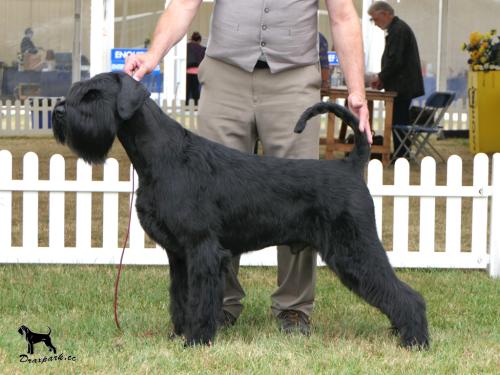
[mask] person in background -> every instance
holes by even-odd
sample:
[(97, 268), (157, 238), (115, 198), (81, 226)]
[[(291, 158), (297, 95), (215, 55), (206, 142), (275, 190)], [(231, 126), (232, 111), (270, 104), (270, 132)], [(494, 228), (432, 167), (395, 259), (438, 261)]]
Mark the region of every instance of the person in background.
[[(214, 3), (206, 55), (199, 67), (198, 75), (202, 88), (198, 111), (198, 133), (206, 138), (247, 153), (252, 153), (258, 136), (266, 155), (287, 158), (317, 159), (319, 155), (319, 117), (310, 120), (303, 134), (295, 134), (293, 130), (298, 118), (306, 108), (318, 102), (322, 83), (319, 63), (317, 14), (319, 5), (317, 0), (294, 1), (290, 0), (275, 0), (271, 2), (250, 2), (243, 0), (219, 0)], [(287, 246), (278, 246), (278, 287), (271, 296), (271, 309), (283, 333), (298, 332), (305, 335), (310, 333), (310, 318), (313, 308), (316, 274), (316, 252), (308, 249), (294, 255)], [(348, 106), (360, 119), (360, 130), (366, 133), (371, 144), (371, 139), (364, 83), (364, 63), (360, 21), (352, 0), (326, 0), (330, 20), (331, 30), (349, 90)], [(175, 44), (182, 39), (201, 5), (202, 0), (172, 0), (158, 21), (151, 46), (147, 53), (127, 57), (124, 71), (139, 80), (153, 69)], [(233, 325), (243, 309), (241, 300), (246, 295), (238, 280), (239, 260), (239, 256), (230, 263), (227, 275), (220, 325)]]
[[(424, 95), (424, 86), (417, 42), (414, 33), (406, 23), (395, 15), (393, 7), (384, 1), (376, 1), (368, 8), (368, 13), (375, 25), (386, 31), (386, 41), (381, 63), (381, 70), (374, 78), (371, 84), (373, 88), (397, 92), (397, 96), (394, 98), (393, 125), (400, 124), (410, 124), (410, 107), (412, 99)], [(393, 145), (395, 152), (400, 147), (400, 141), (396, 134), (397, 130), (393, 130)], [(408, 157), (405, 147), (402, 147), (394, 157)], [(404, 139), (404, 134), (400, 130), (399, 137)], [(408, 148), (411, 144), (405, 143)]]
[(200, 32), (193, 32), (191, 36), (190, 41), (187, 45), (187, 55), (186, 78), (186, 103), (188, 103), (190, 99), (194, 100), (195, 105), (198, 105), (198, 101), (200, 96), (200, 84), (198, 78), (198, 68), (205, 55), (206, 48), (201, 45), (202, 38)]
[(22, 54), (27, 53), (34, 54), (38, 53), (38, 50), (34, 44), (32, 40), (34, 33), (32, 29), (33, 28), (27, 28), (26, 30), (25, 28), (24, 36), (21, 42), (20, 46), (21, 52)]

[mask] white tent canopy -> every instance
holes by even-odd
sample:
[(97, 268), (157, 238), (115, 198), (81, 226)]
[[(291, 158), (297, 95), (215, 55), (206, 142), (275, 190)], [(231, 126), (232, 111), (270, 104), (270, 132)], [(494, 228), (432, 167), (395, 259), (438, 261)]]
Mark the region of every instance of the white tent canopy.
[[(115, 0), (91, 0), (90, 74), (93, 75), (110, 70), (110, 52), (114, 45), (114, 35), (115, 19), (114, 14)], [(164, 98), (171, 100), (185, 97), (186, 44), (187, 40), (186, 35), (167, 55), (164, 60)], [(384, 32), (370, 22), (366, 11), (374, 0), (363, 0), (362, 13), (362, 23), (365, 51), (365, 64), (367, 72), (378, 72), (380, 68), (380, 61), (384, 46)], [(439, 11), (437, 67), (437, 89), (442, 85), (440, 77), (444, 77), (442, 60), (443, 56), (442, 45), (444, 27), (443, 22), (446, 18), (447, 0), (439, 0)], [(165, 7), (169, 4), (170, 0), (166, 0)], [(204, 0), (204, 2), (213, 2), (213, 0)], [(76, 6), (79, 0), (74, 0)]]

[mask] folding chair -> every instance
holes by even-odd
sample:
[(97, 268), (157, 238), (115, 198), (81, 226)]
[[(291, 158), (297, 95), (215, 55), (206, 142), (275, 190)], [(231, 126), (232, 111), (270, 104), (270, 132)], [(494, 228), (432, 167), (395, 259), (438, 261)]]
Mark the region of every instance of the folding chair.
[(410, 159), (418, 160), (419, 155), (429, 155), (440, 158), (442, 162), (446, 161), (429, 141), (430, 136), (439, 132), (443, 128), (440, 124), (448, 108), (455, 98), (455, 92), (434, 92), (427, 98), (423, 107), (413, 107), (410, 109), (417, 112), (413, 120), (410, 124), (397, 124), (393, 125), (394, 135), (400, 142), (399, 147), (394, 151), (394, 155), (398, 155), (403, 149)]

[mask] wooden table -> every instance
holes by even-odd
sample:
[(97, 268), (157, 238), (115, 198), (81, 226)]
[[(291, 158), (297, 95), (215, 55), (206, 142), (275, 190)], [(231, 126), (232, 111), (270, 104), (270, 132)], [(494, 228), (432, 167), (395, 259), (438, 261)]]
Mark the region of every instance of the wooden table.
[[(370, 115), (370, 122), (373, 118), (373, 101), (378, 100), (384, 102), (385, 108), (385, 112), (384, 131), (383, 136), (384, 140), (382, 145), (372, 145), (371, 149), (372, 153), (382, 153), (382, 163), (387, 166), (390, 162), (392, 131), (393, 99), (398, 93), (389, 91), (381, 91), (367, 88), (366, 91), (366, 98), (368, 102), (368, 106)], [(338, 138), (334, 138), (335, 130), (335, 114), (329, 113), (327, 126), (326, 147), (325, 159), (333, 159), (333, 155), (334, 151), (351, 152), (353, 145), (344, 143), (347, 126), (345, 123), (342, 123)], [(323, 96), (328, 96), (333, 103), (338, 99), (347, 99), (348, 92), (346, 87), (330, 88), (321, 92)]]

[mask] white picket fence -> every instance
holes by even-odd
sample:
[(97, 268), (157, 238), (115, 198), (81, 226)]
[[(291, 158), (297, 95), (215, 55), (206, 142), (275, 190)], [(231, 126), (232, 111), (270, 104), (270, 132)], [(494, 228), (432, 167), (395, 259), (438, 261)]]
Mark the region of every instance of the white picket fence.
[[(52, 109), (57, 101), (63, 99), (59, 97), (36, 97), (23, 101), (17, 100), (13, 101), (9, 100), (0, 103), (0, 136), (23, 136), (50, 135), (52, 131), (50, 118)], [(165, 99), (162, 104), (163, 111), (174, 118), (184, 126), (189, 129), (195, 130), (197, 125), (197, 109), (192, 100), (189, 104), (183, 102), (179, 104), (175, 101), (168, 103)]]
[[(52, 109), (57, 100), (62, 98), (33, 98), (22, 102), (18, 100), (13, 102), (9, 100), (4, 102), (0, 101), (0, 136), (5, 135), (19, 136), (44, 135), (50, 134), (49, 119)], [(176, 101), (168, 102), (165, 99), (162, 104), (163, 111), (173, 117), (184, 126), (189, 129), (196, 130), (197, 126), (197, 109), (192, 101), (188, 104), (185, 103), (177, 104)], [(457, 102), (456, 106), (450, 107), (442, 122), (444, 130), (468, 130), (467, 109)], [(383, 134), (383, 126), (385, 114), (383, 102), (375, 101), (372, 122), (373, 130), (378, 134)], [(322, 136), (324, 137), (326, 133), (326, 115), (323, 116)]]
[[(462, 186), (462, 160), (457, 156), (450, 156), (447, 166), (447, 185), (436, 185), (436, 163), (430, 156), (423, 159), (421, 167), (421, 185), (410, 185), (409, 163), (404, 159), (398, 160), (395, 165), (393, 185), (383, 185), (383, 166), (377, 159), (369, 162), (367, 182), (374, 200), (378, 234), (382, 240), (382, 229), (385, 224), (382, 199), (393, 198), (392, 242), (394, 248), (387, 253), (394, 267), (467, 268), (488, 269), (491, 276), (500, 277), (500, 153), (492, 156), (492, 169), (488, 157), (484, 153), (475, 156), (473, 182), (471, 186)], [(108, 159), (103, 170), (103, 179), (99, 181), (92, 180), (92, 167), (78, 159), (75, 180), (65, 180), (65, 159), (59, 155), (51, 156), (49, 177), (46, 181), (39, 179), (39, 163), (37, 154), (30, 152), (24, 156), (22, 180), (12, 180), (12, 155), (4, 149), (0, 154), (0, 263), (57, 263), (116, 264), (121, 254), (119, 235), (119, 194), (130, 196), (131, 181), (119, 181), (119, 163), (114, 159)], [(147, 240), (133, 207), (129, 241), (124, 260), (124, 264), (167, 264), (168, 260), (164, 251)], [(276, 248), (269, 248), (246, 254), (242, 258), (242, 265), (276, 265)], [(463, 199), (472, 199), (471, 230), (470, 248), (462, 248), (462, 203)], [(419, 215), (419, 235), (418, 248), (409, 248), (409, 217)], [(446, 220), (444, 226), (436, 226), (436, 199), (446, 199)], [(39, 222), (39, 195), (48, 193), (48, 224)], [(103, 220), (98, 233), (102, 240), (97, 247), (92, 245), (93, 214)], [(92, 194), (102, 194), (102, 210), (97, 213), (93, 212)], [(39, 229), (43, 224), (48, 226), (48, 246), (41, 246)], [(14, 217), (13, 202), (17, 197), (22, 200), (22, 218)], [(436, 234), (445, 231), (446, 235), (444, 248), (436, 248)], [(66, 209), (70, 210), (76, 218), (73, 229), (65, 220)], [(65, 201), (71, 193), (76, 195), (75, 206), (67, 208)], [(12, 240), (15, 231), (22, 231), (21, 243), (14, 246)], [(74, 245), (68, 245), (66, 237), (71, 229), (75, 234)], [(418, 197), (420, 207), (410, 206), (410, 197)]]

